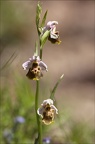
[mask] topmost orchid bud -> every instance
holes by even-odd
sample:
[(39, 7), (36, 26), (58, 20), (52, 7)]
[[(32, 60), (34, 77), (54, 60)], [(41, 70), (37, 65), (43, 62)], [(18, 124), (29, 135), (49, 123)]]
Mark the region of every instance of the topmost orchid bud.
[(59, 31), (56, 31), (56, 25), (59, 23), (56, 21), (49, 21), (46, 26), (42, 29), (42, 36), (46, 31), (50, 31), (50, 33), (48, 39), (50, 41), (53, 43), (58, 43), (59, 45), (61, 41), (59, 39)]

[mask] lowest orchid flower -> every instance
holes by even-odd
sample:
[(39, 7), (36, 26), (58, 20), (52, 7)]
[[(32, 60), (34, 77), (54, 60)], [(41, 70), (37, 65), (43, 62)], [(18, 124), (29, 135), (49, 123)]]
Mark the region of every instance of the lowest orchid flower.
[(40, 117), (41, 115), (42, 121), (43, 123), (47, 125), (51, 124), (54, 120), (56, 114), (58, 114), (58, 110), (53, 104), (53, 100), (49, 99), (45, 100), (44, 99), (43, 103), (42, 103), (40, 108), (38, 108), (37, 112)]
[(45, 26), (42, 30), (43, 35), (48, 29), (50, 32), (50, 36), (49, 34), (48, 40), (52, 42), (52, 43), (56, 43), (60, 44), (61, 42), (59, 38), (59, 31), (56, 31), (56, 25), (59, 23), (56, 21), (49, 21), (46, 26), (46, 28)]
[(29, 60), (22, 64), (22, 66), (24, 70), (28, 70), (28, 73), (25, 75), (30, 79), (35, 80), (39, 80), (43, 75), (42, 71), (49, 71), (47, 69), (47, 65), (42, 61), (41, 60), (39, 56), (35, 56), (35, 55), (31, 58), (29, 58)]

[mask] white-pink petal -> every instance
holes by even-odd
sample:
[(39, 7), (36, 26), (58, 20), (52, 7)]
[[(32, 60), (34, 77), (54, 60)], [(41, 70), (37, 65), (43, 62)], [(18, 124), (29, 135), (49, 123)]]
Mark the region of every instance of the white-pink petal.
[(42, 70), (44, 70), (48, 71), (47, 66), (44, 62), (40, 61), (39, 63), (39, 67), (40, 66)]
[(53, 100), (49, 99), (45, 100), (44, 100), (42, 104), (43, 106), (49, 104), (49, 105), (53, 105)]
[(49, 26), (54, 25), (59, 23), (56, 21), (49, 21), (47, 24), (47, 26)]
[(23, 69), (25, 70), (29, 70), (30, 67), (31, 69), (32, 65), (32, 61), (26, 61), (26, 62), (22, 64)]
[(58, 109), (53, 105), (51, 105), (51, 108), (54, 109), (56, 114), (58, 114)]
[(38, 108), (37, 113), (37, 114), (43, 118), (43, 116), (44, 108), (42, 107), (40, 108)]

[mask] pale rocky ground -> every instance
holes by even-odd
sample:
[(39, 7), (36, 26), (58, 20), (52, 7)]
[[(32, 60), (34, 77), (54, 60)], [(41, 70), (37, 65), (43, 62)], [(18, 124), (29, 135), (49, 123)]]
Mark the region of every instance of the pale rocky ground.
[[(53, 45), (49, 42), (47, 42), (44, 48), (43, 55), (43, 60), (48, 66), (48, 73), (44, 73), (44, 77), (42, 80), (42, 86), (46, 91), (47, 94), (46, 99), (49, 95), (49, 92), (56, 82), (60, 76), (64, 73), (64, 79), (60, 84), (57, 90), (55, 95), (58, 103), (59, 109), (64, 111), (64, 107), (67, 108), (68, 114), (74, 119), (86, 122), (90, 125), (94, 127), (95, 113), (95, 60), (95, 50), (94, 52), (95, 44), (95, 32), (95, 24), (94, 20), (95, 20), (94, 14), (95, 6), (94, 1), (85, 1), (87, 2), (79, 1), (42, 1), (43, 12), (48, 9), (47, 23), (50, 20), (55, 20), (59, 22), (57, 28), (60, 33), (61, 45), (56, 45), (58, 44)], [(7, 57), (10, 57), (13, 52), (16, 51), (17, 57), (13, 62), (11, 66), (15, 71), (20, 72), (24, 76), (26, 72), (22, 70), (21, 64), (27, 60), (28, 58), (32, 56), (34, 51), (35, 41), (37, 38), (35, 22), (35, 9), (37, 2), (30, 1), (26, 1), (20, 2), (14, 1), (13, 3), (17, 10), (17, 14), (22, 13), (23, 18), (25, 16), (27, 22), (21, 30), (17, 30), (19, 35), (21, 34), (20, 38), (23, 38), (21, 42), (14, 45), (6, 45), (6, 50), (3, 51), (1, 59), (3, 63)]]

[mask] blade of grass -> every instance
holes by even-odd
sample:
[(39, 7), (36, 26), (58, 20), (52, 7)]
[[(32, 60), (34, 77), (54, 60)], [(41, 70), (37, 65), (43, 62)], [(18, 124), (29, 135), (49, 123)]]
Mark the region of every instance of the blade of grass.
[(17, 56), (16, 54), (15, 56), (15, 52), (14, 52), (4, 65), (0, 68), (0, 70), (2, 70), (10, 65), (14, 60)]

